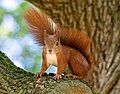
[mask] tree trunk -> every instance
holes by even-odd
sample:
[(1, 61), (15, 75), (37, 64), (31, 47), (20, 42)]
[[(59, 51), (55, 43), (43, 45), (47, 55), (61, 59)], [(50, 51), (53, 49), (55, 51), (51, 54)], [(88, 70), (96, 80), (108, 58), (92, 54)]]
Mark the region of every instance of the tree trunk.
[(30, 2), (31, 2), (38, 7), (43, 10), (57, 23), (65, 27), (70, 28), (70, 27), (78, 29), (82, 31), (88, 32), (88, 33), (92, 40), (92, 52), (94, 56), (96, 65), (93, 67), (92, 80), (90, 80), (90, 83), (92, 83), (94, 87), (105, 94), (120, 94), (120, 0), (26, 0)]
[(74, 80), (70, 78), (68, 78), (62, 77), (64, 78), (58, 81), (54, 81), (51, 76), (45, 77), (39, 78), (41, 79), (36, 79), (33, 74), (25, 71), (15, 66), (6, 55), (1, 52), (0, 53), (0, 94), (92, 94), (94, 93), (92, 89), (84, 82), (82, 82), (79, 80)]

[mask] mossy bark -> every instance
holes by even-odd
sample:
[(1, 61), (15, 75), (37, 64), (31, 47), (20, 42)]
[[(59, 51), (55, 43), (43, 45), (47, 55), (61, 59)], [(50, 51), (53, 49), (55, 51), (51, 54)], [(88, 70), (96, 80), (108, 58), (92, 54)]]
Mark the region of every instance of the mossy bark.
[(96, 66), (94, 66), (92, 76), (91, 74), (92, 78), (90, 81), (91, 84), (100, 91), (103, 92), (105, 93), (103, 94), (119, 94), (120, 90), (120, 0), (27, 0), (44, 11), (57, 23), (59, 23), (61, 26), (69, 28), (75, 28), (82, 31), (88, 32), (88, 33), (92, 40), (92, 51), (95, 58), (95, 60)]
[(4, 53), (0, 52), (0, 94), (93, 94), (93, 91), (86, 83), (79, 80), (74, 80), (70, 78), (67, 78), (63, 77), (63, 79), (56, 81), (53, 80), (51, 76), (43, 77), (39, 79), (36, 79), (34, 76), (34, 74), (27, 72), (20, 68), (15, 66), (10, 60)]

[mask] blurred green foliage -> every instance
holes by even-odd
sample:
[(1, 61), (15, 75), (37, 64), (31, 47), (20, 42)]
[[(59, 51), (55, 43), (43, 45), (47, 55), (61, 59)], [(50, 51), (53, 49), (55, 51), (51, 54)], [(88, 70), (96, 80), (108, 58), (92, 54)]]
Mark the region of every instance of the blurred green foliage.
[[(13, 55), (17, 57), (15, 57), (11, 56), (13, 61), (17, 61), (17, 63), (14, 63), (18, 66), (21, 67), (26, 70), (34, 73), (38, 72), (40, 69), (40, 65), (41, 67), (40, 63), (41, 59), (40, 52), (41, 52), (39, 47), (37, 47), (37, 46), (34, 42), (30, 42), (29, 44), (29, 41), (34, 41), (31, 39), (32, 37), (26, 39), (27, 41), (27, 43), (25, 40), (25, 42), (22, 40), (26, 38), (26, 36), (29, 37), (27, 25), (26, 24), (23, 17), (24, 15), (25, 10), (28, 8), (29, 4), (28, 2), (23, 2), (21, 3), (16, 7), (17, 8), (11, 11), (4, 8), (0, 6), (0, 50), (4, 49), (3, 45), (4, 46), (5, 44), (4, 43), (10, 39), (13, 41), (17, 41), (20, 46), (19, 48), (23, 49), (22, 50), (20, 54), (21, 55)], [(4, 18), (6, 15), (10, 15), (14, 20), (17, 25), (17, 27), (15, 27), (14, 31), (12, 31), (8, 30), (6, 26), (3, 25)], [(15, 49), (15, 45), (9, 45), (9, 43), (7, 43), (7, 46), (14, 47)], [(19, 54), (17, 53), (21, 51), (15, 52), (13, 51), (12, 53), (17, 54)], [(6, 49), (8, 50), (4, 52), (6, 52), (10, 51), (10, 49)], [(22, 64), (18, 64), (18, 62), (21, 63)], [(19, 66), (20, 65), (22, 66)]]

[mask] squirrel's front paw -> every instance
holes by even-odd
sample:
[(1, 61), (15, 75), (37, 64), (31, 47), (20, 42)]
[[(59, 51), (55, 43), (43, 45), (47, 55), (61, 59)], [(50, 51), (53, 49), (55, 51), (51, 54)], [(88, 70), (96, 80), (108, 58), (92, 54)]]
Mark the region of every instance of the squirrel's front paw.
[(58, 79), (62, 78), (62, 76), (58, 74), (57, 74), (52, 78), (55, 80), (60, 80)]
[(38, 78), (42, 77), (42, 74), (38, 73), (37, 74), (36, 72), (35, 77)]
[(44, 77), (42, 76), (47, 76), (47, 73), (36, 73), (35, 76), (37, 78)]

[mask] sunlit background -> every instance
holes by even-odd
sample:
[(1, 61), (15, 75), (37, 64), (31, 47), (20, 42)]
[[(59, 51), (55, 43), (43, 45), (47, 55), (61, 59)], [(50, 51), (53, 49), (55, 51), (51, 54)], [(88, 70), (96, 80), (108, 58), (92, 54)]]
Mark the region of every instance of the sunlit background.
[[(29, 3), (24, 1), (25, 0), (0, 0), (0, 50), (6, 54), (14, 63), (17, 66), (30, 72), (35, 73), (39, 71), (40, 69), (42, 60), (41, 59), (41, 47), (39, 47), (36, 43), (34, 39), (29, 33), (27, 27), (23, 18), (24, 11), (26, 10), (29, 5)], [(54, 68), (49, 68), (47, 71), (53, 72), (57, 70)]]

